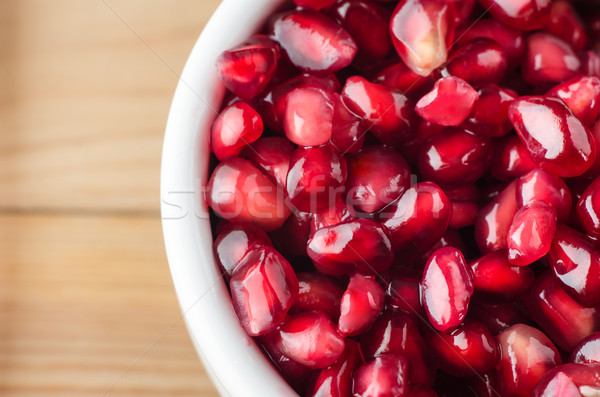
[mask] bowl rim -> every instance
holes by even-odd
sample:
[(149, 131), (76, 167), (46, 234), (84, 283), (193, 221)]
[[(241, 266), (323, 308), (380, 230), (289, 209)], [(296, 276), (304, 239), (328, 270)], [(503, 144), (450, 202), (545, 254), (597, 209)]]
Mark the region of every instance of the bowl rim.
[(253, 340), (243, 330), (233, 309), (225, 282), (213, 255), (212, 240), (207, 207), (203, 192), (208, 176), (210, 126), (223, 100), (225, 89), (217, 77), (215, 61), (220, 53), (245, 40), (257, 31), (284, 0), (224, 0), (210, 19), (193, 47), (179, 80), (170, 109), (164, 137), (161, 166), (160, 187), (162, 228), (167, 257), (180, 308), (190, 336), (207, 372), (221, 395), (236, 397), (261, 397), (267, 395), (294, 397), (298, 396), (278, 373)]

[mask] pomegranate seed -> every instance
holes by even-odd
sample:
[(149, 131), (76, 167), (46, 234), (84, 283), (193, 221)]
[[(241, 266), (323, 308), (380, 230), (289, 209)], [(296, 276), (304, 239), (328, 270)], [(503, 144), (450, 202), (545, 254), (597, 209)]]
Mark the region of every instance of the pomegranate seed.
[(507, 252), (504, 250), (498, 250), (485, 255), (471, 264), (474, 276), (474, 289), (476, 291), (509, 297), (518, 296), (528, 291), (535, 279), (535, 275), (532, 270), (526, 267), (520, 267), (512, 266), (507, 257)]
[(551, 0), (479, 0), (482, 6), (492, 14), (497, 19), (519, 30), (534, 30), (539, 29), (545, 26), (549, 20), (551, 5)]
[(395, 313), (391, 312), (384, 312), (376, 321), (371, 328), (364, 333), (360, 339), (360, 344), (365, 357), (368, 361), (384, 354), (393, 354), (400, 355), (406, 358), (410, 364), (408, 370), (411, 383), (429, 386), (433, 383), (433, 372), (427, 361), (426, 346), (415, 321), (410, 315), (402, 312)]
[(257, 112), (245, 102), (236, 102), (236, 103), (224, 109), (216, 119), (211, 130), (211, 144), (212, 150), (217, 158), (221, 161), (229, 157), (240, 155), (245, 146), (259, 139), (263, 131), (263, 124), (261, 119)]
[(562, 82), (579, 74), (581, 67), (581, 62), (574, 51), (569, 44), (556, 37), (546, 33), (537, 33), (530, 35), (527, 39), (527, 49), (523, 66), (523, 77), (526, 82), (532, 85), (544, 85)]
[(461, 201), (451, 201), (452, 209), (452, 215), (449, 223), (449, 227), (456, 229), (474, 225), (475, 221), (479, 208), (477, 204), (473, 202)]
[(499, 137), (508, 134), (512, 128), (508, 115), (508, 108), (510, 104), (518, 95), (511, 90), (499, 87), (493, 84), (485, 86), (478, 91), (479, 99), (475, 104), (471, 113), (468, 118), (461, 126), (468, 131), (484, 137)]
[(390, 30), (393, 43), (399, 56), (410, 69), (415, 73), (426, 77), (446, 62), (448, 49), (453, 40), (454, 34), (454, 7), (443, 0), (402, 0), (397, 5), (392, 15), (390, 23)]
[(385, 58), (392, 49), (392, 44), (388, 27), (388, 23), (390, 16), (387, 10), (373, 2), (360, 0), (344, 0), (336, 4), (331, 11), (335, 20), (351, 35), (357, 44), (358, 50), (355, 60), (361, 64), (370, 63), (375, 60)]
[(281, 137), (265, 137), (258, 140), (248, 147), (243, 153), (245, 158), (252, 161), (265, 173), (272, 177), (282, 189), (285, 189), (290, 159), (295, 147), (287, 140)]
[(379, 71), (374, 77), (373, 82), (384, 85), (394, 89), (400, 90), (408, 95), (417, 95), (422, 96), (432, 88), (435, 81), (434, 77), (435, 73), (433, 73), (426, 77), (418, 75), (408, 68), (404, 62), (397, 62)]
[(394, 310), (401, 310), (409, 314), (424, 314), (421, 303), (420, 292), (420, 280), (415, 277), (400, 275), (394, 275), (388, 285), (386, 293), (386, 308)]
[(358, 343), (351, 339), (347, 339), (343, 353), (333, 365), (320, 371), (309, 385), (306, 394), (307, 397), (322, 397), (326, 396), (335, 397), (347, 397), (352, 396), (352, 374), (356, 368), (358, 368), (361, 362)]
[(600, 364), (586, 364), (571, 363), (558, 366), (552, 369), (545, 374), (533, 391), (532, 397), (556, 396), (567, 397), (591, 397), (598, 396), (600, 392)]
[(496, 142), (497, 144), (493, 160), (491, 161), (490, 172), (493, 177), (499, 180), (508, 182), (536, 168), (536, 164), (531, 159), (527, 151), (527, 149), (517, 135), (509, 135)]
[(334, 4), (337, 0), (294, 0), (294, 4), (299, 7), (304, 7), (311, 8), (315, 10), (319, 10), (323, 8), (328, 7)]
[(556, 228), (557, 218), (555, 208), (543, 201), (534, 201), (519, 209), (515, 215), (514, 219), (507, 235), (508, 255), (508, 259), (511, 264), (515, 266), (526, 266), (531, 264), (546, 255), (549, 251)]
[(344, 223), (319, 229), (314, 234), (307, 247), (308, 255), (314, 262), (318, 270), (326, 274), (339, 275), (346, 274), (351, 275), (357, 272), (368, 275), (381, 273), (387, 269), (393, 261), (392, 246), (386, 231), (380, 224), (368, 219), (358, 219)]
[(356, 219), (354, 208), (350, 205), (340, 200), (334, 206), (319, 212), (315, 213), (312, 217), (311, 230), (310, 235), (312, 236), (318, 230), (324, 227), (337, 225), (349, 221)]
[(253, 250), (265, 246), (272, 246), (271, 242), (266, 233), (254, 225), (241, 223), (237, 224), (230, 224), (226, 225), (215, 240), (213, 245), (213, 249), (218, 262), (226, 276), (230, 277), (246, 255)]
[(570, 357), (572, 362), (576, 363), (589, 364), (600, 363), (600, 331), (595, 333), (591, 334), (580, 342), (578, 346), (575, 347), (571, 353)]
[(517, 180), (516, 191), (517, 204), (520, 208), (536, 201), (541, 201), (547, 203), (555, 208), (557, 217), (560, 221), (568, 219), (572, 206), (572, 196), (567, 186), (563, 180), (539, 169), (534, 169)]
[(415, 109), (417, 113), (426, 120), (444, 126), (457, 126), (466, 120), (478, 99), (478, 93), (467, 82), (457, 77), (450, 76), (437, 80), (432, 90), (418, 101)]
[(346, 177), (346, 161), (329, 145), (311, 148), (299, 148), (293, 153), (287, 178), (287, 193), (292, 205), (301, 211), (313, 213), (327, 208), (341, 197)]
[(320, 273), (298, 273), (297, 277), (299, 285), (299, 291), (296, 299), (289, 312), (293, 314), (310, 311), (321, 311), (328, 315), (333, 320), (338, 320), (340, 313), (340, 304), (344, 290), (338, 281), (335, 279)]
[(491, 146), (486, 139), (458, 129), (454, 129), (430, 138), (429, 142), (422, 147), (418, 160), (420, 174), (426, 179), (437, 183), (443, 186), (454, 186), (474, 182), (483, 176), (487, 170), (491, 157)]
[(507, 70), (508, 64), (507, 58), (503, 51), (501, 46), (494, 41), (489, 39), (482, 38), (474, 40), (455, 49), (451, 53), (446, 66), (449, 73), (464, 80), (473, 85), (478, 86), (494, 83), (495, 84), (500, 82)]
[(556, 348), (547, 336), (535, 328), (522, 324), (516, 324), (505, 330), (496, 337), (500, 348), (499, 377), (500, 385), (503, 395), (529, 397), (536, 384), (548, 370), (561, 363), (561, 358)]
[(595, 242), (590, 241), (587, 237), (566, 226), (562, 225), (557, 229), (548, 257), (548, 261), (552, 268), (555, 275), (562, 284), (565, 291), (580, 304), (587, 307), (600, 306), (600, 251), (596, 246)]
[(207, 201), (209, 206), (222, 217), (232, 222), (238, 223), (245, 222), (251, 223), (267, 231), (275, 230), (281, 226), (290, 214), (289, 209), (283, 205), (283, 192), (250, 162), (240, 158), (232, 157), (223, 161), (215, 168), (207, 186)]
[(431, 182), (421, 182), (406, 190), (398, 200), (389, 206), (389, 210), (380, 214), (380, 219), (383, 224), (390, 232), (392, 244), (397, 249), (415, 249), (419, 252), (424, 252), (433, 246), (445, 234), (451, 215), (452, 208), (450, 202), (442, 190), (435, 184)]
[(382, 287), (377, 283), (373, 277), (363, 276), (358, 274), (352, 276), (348, 286), (342, 297), (341, 304), (341, 312), (338, 324), (338, 331), (345, 336), (353, 336), (361, 334), (372, 324), (382, 311), (384, 303), (385, 293)]
[(365, 212), (373, 212), (377, 211), (397, 198), (410, 186), (411, 178), (410, 168), (402, 156), (392, 149), (385, 146), (370, 146), (362, 150), (348, 161), (348, 177), (346, 183), (348, 198), (354, 206)]
[(344, 350), (345, 344), (344, 340), (337, 332), (333, 323), (325, 313), (316, 311), (312, 311), (295, 315), (288, 315), (276, 332), (274, 336), (276, 345), (284, 354), (295, 361), (312, 369), (318, 369), (325, 368), (335, 363), (342, 354)]
[[(513, 325), (530, 321), (524, 313), (511, 302), (489, 302), (478, 300), (474, 300), (470, 302), (468, 317), (470, 316), (474, 319), (486, 325), (487, 328), (495, 335), (496, 335)], [(522, 269), (530, 269), (526, 268), (519, 268)]]
[(406, 395), (409, 387), (407, 378), (408, 368), (407, 360), (403, 356), (388, 354), (376, 357), (372, 362), (360, 366), (353, 374), (353, 396), (358, 397), (402, 397)]
[(467, 311), (470, 299), (474, 289), (473, 284), (473, 272), (467, 265), (461, 252), (452, 247), (445, 247), (439, 249), (432, 254), (425, 267), (422, 282), (422, 293), (423, 305), (431, 323), (437, 330), (445, 332), (457, 326), (463, 321)]
[(480, 210), (475, 221), (475, 240), (481, 252), (485, 254), (495, 250), (507, 248), (507, 236), (514, 217), (517, 211), (516, 192), (516, 182), (512, 182), (496, 197), (488, 204)]
[(349, 33), (329, 18), (319, 13), (306, 10), (301, 10), (282, 14), (274, 21), (272, 31), (275, 38), (280, 44), (293, 64), (302, 71), (321, 75), (335, 72), (349, 65), (356, 55), (357, 47)]
[(288, 255), (302, 256), (306, 256), (306, 248), (309, 237), (310, 230), (312, 219), (312, 214), (306, 212), (294, 211), (291, 215), (285, 222), (280, 229), (275, 232), (271, 233), (271, 237), (274, 242), (276, 247), (281, 248), (281, 251)]
[(333, 126), (334, 106), (335, 103), (334, 94), (315, 87), (301, 87), (293, 90), (288, 94), (284, 113), (283, 126), (287, 138), (292, 142), (300, 146), (319, 146), (328, 142), (331, 138)]
[(581, 76), (583, 77), (576, 77), (553, 88), (546, 94), (550, 96), (555, 96), (562, 99), (569, 108), (579, 119), (585, 125), (590, 128), (594, 125), (600, 114), (600, 79), (597, 77)]
[(472, 14), (475, 7), (475, 0), (449, 0), (453, 3), (455, 18), (455, 26), (458, 26), (462, 24), (467, 21)]
[(245, 42), (221, 54), (216, 61), (217, 70), (219, 77), (225, 86), (234, 94), (238, 97), (244, 100), (252, 99), (262, 92), (268, 84), (274, 74), (277, 67), (277, 62), (280, 56), (278, 45), (268, 37), (263, 35), (256, 35)]
[(567, 351), (571, 351), (580, 341), (593, 332), (600, 331), (600, 312), (595, 308), (587, 308), (580, 305), (563, 290), (559, 282), (550, 272), (538, 277), (532, 289), (524, 299), (523, 302), (527, 308), (531, 317), (551, 338), (556, 344)]
[(529, 96), (531, 97), (522, 97), (512, 102), (509, 108), (509, 117), (521, 139), (527, 147), (530, 157), (544, 170), (552, 174), (563, 177), (575, 176), (580, 175), (592, 166), (595, 160), (596, 150), (594, 139), (590, 132), (573, 114), (561, 100), (548, 97)]
[(457, 29), (456, 36), (456, 41), (455, 45), (463, 45), (476, 39), (490, 39), (498, 43), (502, 48), (507, 58), (509, 65), (513, 66), (520, 65), (522, 59), (525, 51), (525, 44), (523, 32), (507, 25), (495, 19), (480, 19), (471, 24), (466, 24), (462, 27)]
[(402, 147), (397, 148), (411, 166), (411, 167), (418, 168), (418, 156), (423, 146), (427, 143), (430, 138), (446, 131), (447, 127), (441, 126), (422, 119), (421, 120), (418, 126), (417, 133), (410, 140), (403, 142)]
[(369, 129), (381, 143), (393, 146), (398, 144), (400, 140), (404, 140), (412, 133), (412, 129), (416, 123), (416, 117), (413, 110), (413, 104), (401, 92), (379, 84), (371, 83), (359, 76), (352, 76), (347, 79), (342, 91), (342, 99), (348, 109), (366, 121)]
[(596, 237), (600, 237), (600, 221), (598, 217), (600, 214), (600, 177), (594, 180), (584, 191), (577, 203), (576, 212), (579, 221), (587, 233), (591, 236)]
[(554, 1), (551, 7), (550, 14), (550, 19), (548, 23), (545, 27), (546, 31), (563, 40), (571, 45), (575, 51), (582, 51), (587, 47), (588, 39), (586, 32), (586, 28), (581, 19), (573, 7), (566, 1)]
[(298, 281), (290, 264), (276, 251), (270, 247), (261, 247), (255, 249), (247, 254), (234, 272), (230, 282), (233, 306), (243, 327), (249, 335), (255, 336), (273, 331), (284, 319), (298, 294)]
[(364, 142), (367, 129), (365, 121), (352, 113), (342, 101), (340, 96), (336, 94), (332, 126), (331, 143), (340, 153), (354, 153), (358, 151), (362, 148)]
[(427, 339), (427, 343), (431, 348), (435, 361), (440, 369), (452, 375), (460, 377), (468, 377), (473, 376), (477, 373), (483, 373), (493, 369), (496, 365), (499, 359), (497, 346), (493, 336), (487, 328), (482, 324), (475, 321), (468, 320), (458, 328), (447, 334), (440, 332), (431, 332)]

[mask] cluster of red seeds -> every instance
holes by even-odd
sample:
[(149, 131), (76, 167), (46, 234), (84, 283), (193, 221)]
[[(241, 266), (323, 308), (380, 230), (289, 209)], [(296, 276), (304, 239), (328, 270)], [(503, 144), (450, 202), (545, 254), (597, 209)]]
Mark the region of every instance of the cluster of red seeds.
[(588, 397), (600, 395), (600, 165), (596, 142), (600, 137), (600, 9), (598, 1), (506, 0), (296, 0), (268, 22), (268, 35), (259, 34), (221, 55), (217, 61), (218, 74), (230, 93), (211, 131), (211, 148), (218, 161), (208, 184), (207, 203), (221, 219), (216, 225), (215, 255), (229, 282), (233, 305), (243, 327), (264, 349), (286, 380), (302, 395), (342, 397), (425, 396), (536, 396)]

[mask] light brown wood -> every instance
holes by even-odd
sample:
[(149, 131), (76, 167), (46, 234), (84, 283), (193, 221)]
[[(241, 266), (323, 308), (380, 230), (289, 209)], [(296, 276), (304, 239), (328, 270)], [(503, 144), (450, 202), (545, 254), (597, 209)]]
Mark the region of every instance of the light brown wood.
[(218, 396), (195, 353), (181, 317), (164, 254), (159, 215), (159, 173), (162, 138), (170, 103), (180, 71), (195, 40), (219, 2), (215, 0), (3, 0), (0, 9), (0, 396)]

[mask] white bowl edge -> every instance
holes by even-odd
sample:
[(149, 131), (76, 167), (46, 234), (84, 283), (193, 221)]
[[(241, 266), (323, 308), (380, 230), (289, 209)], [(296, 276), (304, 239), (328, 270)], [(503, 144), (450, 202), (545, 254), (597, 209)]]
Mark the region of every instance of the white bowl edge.
[(284, 0), (225, 0), (218, 8), (202, 32), (191, 53), (181, 76), (171, 106), (164, 139), (161, 170), (161, 212), (164, 238), (170, 270), (182, 313), (190, 335), (198, 353), (221, 395), (235, 397), (298, 396), (277, 372), (240, 325), (233, 309), (225, 283), (214, 260), (210, 227), (202, 188), (206, 183), (208, 173), (209, 133), (211, 124), (224, 96), (224, 88), (216, 75), (215, 60), (221, 52), (242, 42), (258, 30), (270, 15)]

